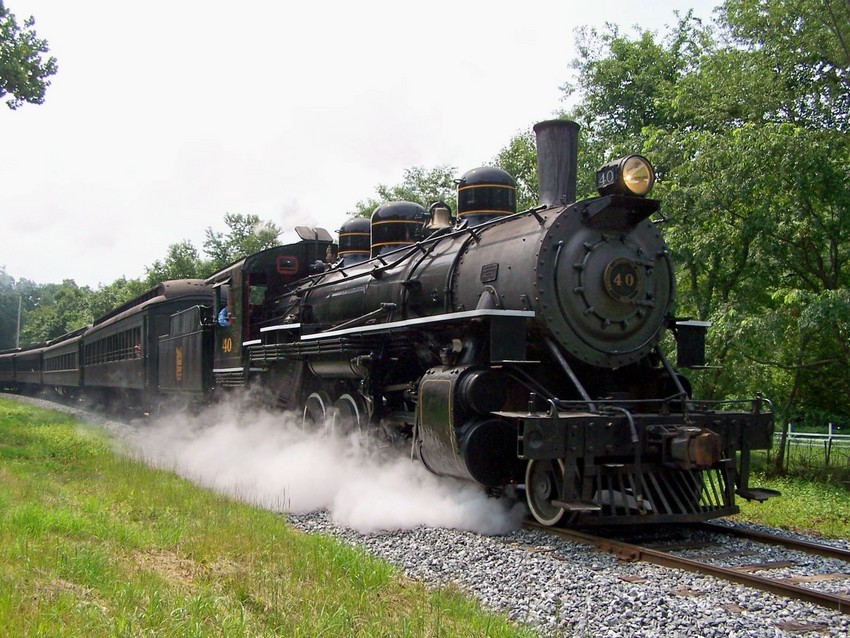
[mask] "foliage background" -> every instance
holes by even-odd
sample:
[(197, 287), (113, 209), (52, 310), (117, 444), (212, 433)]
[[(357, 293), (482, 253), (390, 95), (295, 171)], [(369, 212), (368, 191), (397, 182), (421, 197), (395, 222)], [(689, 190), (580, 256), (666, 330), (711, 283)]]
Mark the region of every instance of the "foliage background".
[(60, 284), (40, 284), (24, 279), (16, 280), (0, 266), (0, 350), (15, 347), (18, 305), (20, 298), (21, 310), (20, 345), (35, 344), (53, 339), (91, 323), (97, 318), (162, 281), (185, 278), (203, 278), (246, 256), (278, 244), (281, 231), (279, 227), (252, 214), (227, 213), (224, 218), (225, 232), (206, 228), (203, 256), (191, 242), (185, 240), (169, 246), (166, 256), (145, 267), (146, 277), (131, 279), (122, 278), (94, 289), (77, 286), (73, 279), (66, 279)]

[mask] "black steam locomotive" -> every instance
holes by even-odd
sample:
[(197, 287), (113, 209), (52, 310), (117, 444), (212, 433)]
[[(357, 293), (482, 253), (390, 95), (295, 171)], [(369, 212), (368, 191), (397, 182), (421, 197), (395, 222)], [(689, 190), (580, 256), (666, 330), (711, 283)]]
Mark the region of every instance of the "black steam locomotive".
[(77, 334), (29, 350), (0, 354), (0, 382), (59, 387), (68, 394), (84, 389), (115, 394), (133, 389), (141, 396), (209, 396), (258, 382), (272, 390), (278, 406), (301, 413), (306, 422), (331, 420), (340, 427), (373, 429), (388, 439), (403, 442), (434, 473), (477, 482), (495, 494), (523, 491), (532, 515), (543, 524), (601, 525), (697, 521), (736, 513), (735, 494), (760, 501), (775, 493), (748, 486), (750, 450), (770, 447), (773, 425), (768, 403), (760, 397), (740, 403), (738, 408), (692, 400), (687, 379), (675, 371), (658, 344), (669, 330), (676, 337), (679, 367), (702, 366), (705, 324), (673, 317), (674, 282), (670, 255), (652, 217), (660, 203), (646, 197), (655, 178), (647, 160), (634, 154), (605, 166), (596, 174), (599, 196), (575, 203), (577, 124), (553, 120), (536, 125), (541, 205), (516, 213), (514, 178), (498, 168), (483, 167), (467, 172), (459, 182), (456, 219), (444, 203), (425, 208), (409, 202), (391, 202), (378, 207), (370, 220), (352, 219), (340, 229), (338, 259), (332, 259), (333, 240), (326, 230), (298, 227), (296, 241), (245, 258), (204, 281), (171, 282)]

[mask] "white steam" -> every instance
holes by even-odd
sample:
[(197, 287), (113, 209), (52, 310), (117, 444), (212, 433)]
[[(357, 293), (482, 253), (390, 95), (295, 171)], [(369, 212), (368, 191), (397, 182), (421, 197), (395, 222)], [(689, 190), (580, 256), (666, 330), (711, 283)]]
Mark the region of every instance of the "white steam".
[(143, 459), (160, 467), (166, 467), (202, 485), (271, 510), (298, 513), (327, 509), (335, 522), (366, 532), (428, 526), (452, 528), (499, 535), (518, 528), (525, 514), (525, 507), (514, 502), (487, 497), (478, 485), (434, 476), (406, 453), (360, 433), (334, 434), (328, 426), (317, 432), (302, 429), (300, 415), (264, 411), (231, 402), (208, 408), (197, 416), (173, 415), (156, 419), (138, 429), (132, 442)]

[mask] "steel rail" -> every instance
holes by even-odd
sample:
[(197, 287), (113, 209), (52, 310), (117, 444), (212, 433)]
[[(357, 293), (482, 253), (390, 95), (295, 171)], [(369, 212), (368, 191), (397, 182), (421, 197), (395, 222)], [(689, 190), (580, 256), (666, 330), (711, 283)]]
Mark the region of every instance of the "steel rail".
[(772, 593), (784, 597), (797, 599), (835, 610), (850, 615), (850, 596), (821, 592), (777, 580), (754, 575), (731, 568), (715, 566), (687, 558), (672, 555), (662, 551), (604, 538), (576, 530), (561, 528), (546, 527), (535, 522), (525, 522), (524, 527), (559, 536), (583, 544), (593, 546), (601, 550), (612, 554), (623, 560), (646, 562), (669, 568), (675, 568), (715, 577)]
[(796, 550), (829, 558), (850, 562), (850, 550), (827, 545), (815, 542), (796, 539), (759, 531), (721, 525), (714, 523), (696, 523), (694, 527), (711, 533), (731, 535), (740, 538), (753, 540), (759, 542), (781, 546), (789, 549)]

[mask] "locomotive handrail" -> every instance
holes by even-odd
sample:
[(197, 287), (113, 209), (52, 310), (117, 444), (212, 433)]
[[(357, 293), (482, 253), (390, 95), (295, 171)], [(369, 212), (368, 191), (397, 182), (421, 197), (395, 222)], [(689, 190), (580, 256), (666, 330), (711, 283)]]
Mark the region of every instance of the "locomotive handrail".
[(660, 359), (664, 368), (679, 392), (679, 397), (682, 402), (684, 414), (686, 418), (691, 407), (690, 403), (690, 399), (687, 392), (684, 388), (678, 376), (661, 349), (658, 345), (654, 348), (656, 353)]
[[(639, 477), (642, 473), (642, 463), (640, 439), (634, 419), (630, 411), (624, 408), (612, 406), (610, 410), (623, 414), (627, 419), (629, 426), (634, 453), (634, 458), (635, 472)], [(638, 482), (635, 487), (635, 491), (634, 495), (640, 513), (645, 513), (645, 507), (642, 483)]]
[(559, 347), (551, 338), (547, 338), (545, 341), (547, 347), (568, 376), (584, 400), (588, 408), (591, 412), (595, 412), (596, 408), (595, 404), (579, 380), (566, 359), (561, 352)]
[(379, 316), (385, 313), (390, 319), (397, 306), (395, 303), (386, 303), (381, 303), (379, 308), (345, 322), (344, 322), (331, 327), (321, 332), (327, 332), (346, 329), (357, 326), (371, 319)]
[(302, 335), (300, 341), (311, 341), (338, 337), (350, 334), (361, 334), (391, 330), (408, 329), (412, 327), (435, 323), (448, 323), (462, 321), (469, 319), (482, 319), (490, 317), (515, 317), (531, 319), (536, 315), (533, 311), (486, 309), (475, 310), (427, 316), (385, 323), (331, 330)]
[[(554, 399), (559, 407), (563, 409), (585, 408), (593, 412), (603, 412), (606, 408), (633, 405), (668, 405), (675, 402), (683, 403), (682, 394), (678, 393), (659, 398), (643, 399), (630, 398), (626, 399), (599, 399), (593, 400), (576, 379), (573, 380), (583, 399), (570, 400), (566, 399), (558, 399), (534, 382), (533, 378), (528, 377), (521, 368), (512, 368), (512, 376), (516, 377), (519, 382), (529, 387), (542, 397), (546, 399)], [(686, 399), (690, 410), (696, 412), (706, 411), (714, 407), (726, 404), (747, 404), (752, 405), (754, 399), (724, 399), (700, 400)], [(564, 371), (569, 375), (572, 370), (562, 355)], [(560, 352), (553, 352), (553, 356), (560, 355)], [(762, 402), (768, 402), (764, 398)], [(555, 344), (548, 346), (552, 348)]]
[[(511, 366), (506, 368), (509, 376), (521, 384), (532, 390), (532, 394), (538, 394), (545, 399), (554, 399), (557, 403), (559, 400), (541, 384), (523, 369), (516, 366)], [(530, 405), (533, 405), (533, 400), (530, 399)]]
[[(597, 402), (604, 404), (616, 404), (620, 403), (629, 404), (647, 404), (680, 401), (682, 397), (677, 393), (666, 397), (645, 399), (629, 398), (620, 399), (614, 398), (597, 399)], [(733, 404), (752, 404), (754, 399), (710, 399), (696, 400), (690, 399), (691, 403), (695, 406), (708, 405)], [(586, 404), (586, 401), (582, 399), (568, 400), (570, 399), (563, 399), (559, 401), (564, 404)]]
[[(336, 272), (342, 273), (347, 280), (374, 276), (375, 271), (389, 270), (409, 258), (411, 254), (422, 250), (425, 245), (434, 244), (443, 239), (470, 234), (470, 227), (465, 227), (445, 233), (437, 231), (428, 237), (408, 246), (401, 247), (362, 262), (364, 264), (381, 261), (382, 266), (374, 265), (373, 269), (364, 271), (349, 275), (345, 273), (341, 267), (333, 267), (326, 271), (307, 276), (303, 279), (311, 281), (310, 291), (338, 283), (334, 281), (319, 281), (328, 274)], [(542, 205), (506, 216), (491, 219), (475, 226), (476, 231), (515, 219), (533, 214), (536, 218), (541, 219), (536, 214), (548, 207)], [(397, 253), (404, 253), (391, 262), (386, 259)]]

